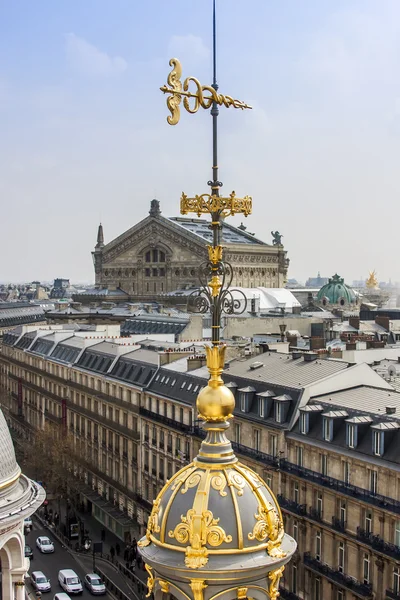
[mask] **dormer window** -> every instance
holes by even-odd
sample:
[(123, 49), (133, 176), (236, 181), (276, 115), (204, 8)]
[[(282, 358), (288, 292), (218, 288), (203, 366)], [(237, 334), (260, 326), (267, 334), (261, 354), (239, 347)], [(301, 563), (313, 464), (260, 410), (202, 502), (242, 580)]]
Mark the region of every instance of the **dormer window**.
[(255, 390), (252, 386), (247, 386), (247, 387), (239, 389), (239, 396), (240, 408), (241, 412), (248, 413), (250, 412)]
[(350, 448), (356, 448), (357, 446), (358, 430), (357, 425), (349, 423), (347, 425), (347, 432), (346, 430), (347, 438), (347, 446)]
[(323, 419), (323, 439), (326, 441), (331, 442), (333, 438), (333, 421), (331, 418), (325, 417)]
[(382, 456), (384, 453), (384, 433), (383, 431), (379, 431), (373, 430), (373, 454), (378, 456)]
[(259, 398), (258, 405), (259, 403), (259, 416), (262, 418), (264, 418), (265, 414), (265, 402), (263, 398)]
[(307, 435), (309, 431), (309, 414), (301, 411), (300, 416), (300, 433), (304, 435)]

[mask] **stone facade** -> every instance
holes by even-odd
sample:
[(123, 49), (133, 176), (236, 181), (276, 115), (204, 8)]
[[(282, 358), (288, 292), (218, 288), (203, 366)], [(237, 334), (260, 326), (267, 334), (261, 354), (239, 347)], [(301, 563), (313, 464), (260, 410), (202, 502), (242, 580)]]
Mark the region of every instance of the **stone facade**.
[[(161, 216), (158, 200), (153, 200), (148, 217), (109, 243), (105, 245), (103, 229), (100, 224), (97, 242), (93, 255), (96, 288), (105, 288), (109, 290), (121, 289), (133, 298), (140, 296), (154, 296), (181, 289), (187, 289), (198, 286), (198, 266), (208, 258), (205, 243), (207, 241), (206, 224), (205, 220), (180, 218), (170, 219)], [(286, 281), (288, 265), (287, 253), (281, 245), (268, 245), (241, 229), (224, 224), (222, 237), (225, 250), (225, 258), (233, 267), (233, 285), (244, 287), (283, 287)]]

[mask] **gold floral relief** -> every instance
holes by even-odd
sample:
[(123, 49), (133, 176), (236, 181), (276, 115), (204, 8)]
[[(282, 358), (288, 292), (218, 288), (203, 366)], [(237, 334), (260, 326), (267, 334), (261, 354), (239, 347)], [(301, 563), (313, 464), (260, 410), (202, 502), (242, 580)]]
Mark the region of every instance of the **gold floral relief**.
[(174, 481), (172, 486), (171, 487), (171, 491), (175, 491), (174, 490), (188, 479), (193, 471), (195, 471), (197, 467), (194, 466), (189, 469), (184, 469), (181, 473)]
[(196, 471), (191, 475), (187, 478), (183, 486), (182, 485), (181, 493), (184, 494), (188, 491), (188, 489), (198, 486), (205, 472), (203, 471)]
[(145, 568), (148, 574), (147, 584), (148, 592), (146, 595), (146, 598), (150, 597), (153, 592), (155, 584), (155, 580), (153, 572), (152, 567), (146, 563)]
[(211, 487), (215, 490), (219, 492), (220, 496), (224, 497), (227, 496), (227, 492), (223, 490), (225, 490), (227, 483), (226, 484), (226, 479), (223, 474), (222, 472), (218, 472), (213, 476), (211, 478), (211, 482), (210, 480)]
[(267, 547), (267, 551), (270, 556), (277, 558), (286, 556), (286, 553), (281, 550), (280, 546), (284, 533), (283, 523), (274, 507), (268, 501), (266, 506), (259, 505), (259, 509), (255, 516), (256, 522), (251, 533), (248, 534), (248, 540), (256, 540), (260, 542), (265, 542), (268, 538)]
[(257, 489), (264, 486), (264, 482), (259, 478), (258, 474), (253, 471), (246, 468), (244, 468), (241, 464), (241, 469), (248, 479), (250, 479), (253, 486)]
[(144, 539), (138, 542), (139, 547), (144, 547), (149, 545), (151, 540), (150, 537), (152, 533), (160, 533), (160, 527), (158, 521), (158, 514), (159, 516), (161, 498), (157, 498), (157, 499), (153, 501), (153, 507), (147, 523), (147, 527), (146, 534)]
[(270, 572), (268, 576), (270, 583), (268, 591), (270, 598), (270, 600), (276, 600), (279, 596), (279, 583), (284, 571), (285, 567), (283, 564), (282, 566), (275, 570)]
[(237, 600), (245, 600), (247, 597), (248, 588), (246, 587), (241, 587), (237, 589)]
[(203, 600), (203, 591), (207, 586), (204, 580), (196, 579), (192, 580), (191, 580), (190, 584), (191, 590), (192, 588), (194, 600)]
[(239, 473), (236, 471), (233, 470), (229, 471), (228, 477), (229, 485), (233, 487), (237, 490), (238, 496), (242, 496), (244, 488), (245, 488), (246, 482), (243, 476)]
[(219, 519), (213, 517), (212, 511), (206, 510), (199, 514), (193, 509), (189, 509), (186, 516), (181, 515), (181, 523), (178, 524), (173, 531), (169, 531), (169, 537), (174, 538), (179, 544), (188, 545), (186, 552), (185, 563), (192, 568), (199, 568), (208, 562), (208, 552), (206, 546), (218, 547), (224, 542), (229, 544), (232, 540), (232, 536), (226, 534), (224, 530), (218, 525)]
[(164, 593), (169, 593), (170, 589), (170, 585), (169, 582), (161, 579), (158, 580), (160, 587), (161, 591)]

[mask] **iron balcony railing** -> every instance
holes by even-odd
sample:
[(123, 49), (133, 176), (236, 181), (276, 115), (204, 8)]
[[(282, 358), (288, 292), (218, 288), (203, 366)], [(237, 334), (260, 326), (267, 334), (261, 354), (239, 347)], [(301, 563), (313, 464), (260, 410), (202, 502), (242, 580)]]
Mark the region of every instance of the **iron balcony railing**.
[(400, 559), (400, 547), (396, 545), (386, 542), (378, 535), (366, 531), (359, 526), (357, 529), (357, 538), (361, 541), (371, 546), (375, 550), (379, 551), (396, 559)]
[[(182, 423), (176, 420), (154, 412), (142, 407), (139, 408), (139, 413), (143, 416), (150, 418), (152, 420), (156, 421), (181, 432), (188, 434), (192, 433), (192, 426), (187, 424)], [(156, 445), (156, 439), (153, 443), (153, 445)]]
[(391, 599), (392, 600), (400, 600), (400, 590), (386, 589), (386, 597)]
[(286, 498), (280, 494), (278, 498), (280, 506), (284, 509), (294, 513), (300, 516), (307, 516), (307, 504), (300, 504), (296, 502)]
[(365, 502), (391, 511), (400, 514), (400, 501), (393, 498), (372, 492), (369, 490), (355, 486), (344, 481), (333, 478), (294, 464), (284, 459), (279, 459), (279, 466), (281, 470), (311, 482), (331, 489)]
[(347, 521), (333, 516), (332, 519), (332, 527), (338, 531), (343, 532), (347, 531), (346, 530)]
[(280, 597), (284, 599), (285, 600), (301, 600), (299, 596), (293, 592), (290, 591), (283, 587), (280, 587), (279, 590)]
[(310, 552), (306, 552), (304, 555), (304, 562), (305, 566), (318, 573), (326, 577), (326, 578), (342, 587), (349, 589), (354, 594), (362, 598), (370, 598), (372, 595), (372, 585), (359, 582), (358, 580), (333, 568), (317, 559), (311, 556)]

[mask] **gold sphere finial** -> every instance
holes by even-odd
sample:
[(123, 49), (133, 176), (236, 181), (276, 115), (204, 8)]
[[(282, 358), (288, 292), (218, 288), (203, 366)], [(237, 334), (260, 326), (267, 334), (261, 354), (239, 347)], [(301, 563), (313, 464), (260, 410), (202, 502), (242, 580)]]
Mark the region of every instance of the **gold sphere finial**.
[(207, 386), (201, 390), (197, 398), (197, 406), (199, 417), (206, 421), (217, 422), (224, 422), (232, 416), (235, 406), (235, 399), (230, 389), (225, 386), (221, 376), (223, 370), (224, 364), (226, 346), (221, 344), (212, 347), (206, 346), (207, 364), (210, 374), (210, 378)]

